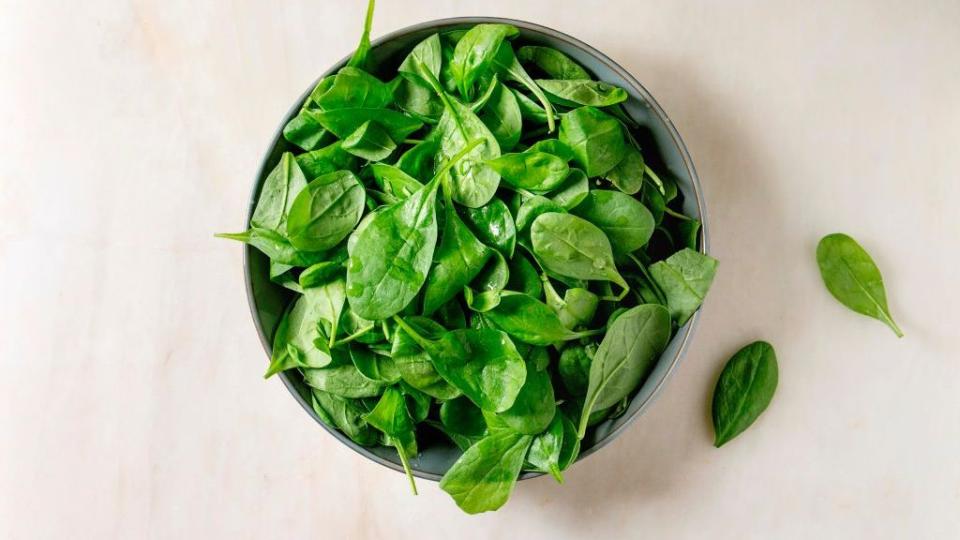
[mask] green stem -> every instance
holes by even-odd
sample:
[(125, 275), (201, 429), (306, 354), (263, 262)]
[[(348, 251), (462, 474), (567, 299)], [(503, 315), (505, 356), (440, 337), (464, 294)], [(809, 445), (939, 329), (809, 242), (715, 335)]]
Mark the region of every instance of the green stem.
[(229, 239), (238, 241), (243, 242), (247, 242), (250, 238), (250, 232), (248, 231), (238, 233), (218, 233), (214, 235), (216, 238)]
[(661, 194), (665, 195), (665, 190), (664, 185), (662, 181), (656, 173), (644, 162), (644, 170), (645, 174), (651, 178), (657, 186)]
[(563, 484), (564, 480), (561, 472), (559, 468), (556, 464), (550, 464), (549, 469), (550, 473), (559, 484)]
[(447, 172), (459, 161), (467, 155), (471, 151), (480, 144), (484, 142), (483, 139), (474, 139), (466, 144), (461, 150), (454, 155), (445, 163), (440, 167), (429, 183), (433, 183), (441, 177)]
[(402, 465), (406, 475), (409, 480), (413, 494), (418, 495), (416, 484), (410, 468), (408, 458), (402, 444), (396, 438), (392, 438), (396, 449), (400, 458)]
[(393, 319), (399, 326), (405, 332), (422, 348), (426, 350), (432, 348), (433, 343), (429, 340), (425, 338), (415, 330), (407, 323), (403, 319), (394, 314)]
[(409, 139), (404, 139), (401, 144), (405, 144), (414, 145), (424, 142), (424, 140), (422, 139), (413, 139), (407, 138)]
[(691, 221), (693, 219), (681, 213), (675, 211), (668, 207), (664, 207), (664, 213), (675, 218), (680, 219), (686, 221)]
[(349, 343), (371, 331), (375, 327), (371, 323), (371, 325), (364, 328), (335, 342), (332, 348)]
[(665, 295), (658, 285), (653, 279), (646, 267), (638, 258), (631, 253), (629, 256), (637, 266), (655, 294), (662, 305), (667, 305), (667, 300)]

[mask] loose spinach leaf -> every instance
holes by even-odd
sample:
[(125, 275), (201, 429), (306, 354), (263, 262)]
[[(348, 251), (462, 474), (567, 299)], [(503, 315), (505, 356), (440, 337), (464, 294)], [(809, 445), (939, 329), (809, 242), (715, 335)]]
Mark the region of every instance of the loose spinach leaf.
[(506, 503), (515, 485), (529, 447), (532, 441), (532, 437), (507, 430), (500, 430), (492, 433), (468, 449), (446, 473), (440, 483), (440, 488), (450, 494), (461, 509), (470, 514), (496, 510)]
[(216, 237), (244, 242), (256, 248), (267, 256), (272, 262), (297, 267), (307, 267), (324, 259), (326, 253), (309, 251), (300, 251), (290, 244), (289, 240), (276, 231), (254, 227), (242, 233), (220, 233), (215, 235)]
[(816, 255), (822, 279), (829, 292), (843, 305), (856, 312), (882, 321), (899, 337), (903, 337), (903, 333), (892, 318), (888, 306), (882, 276), (879, 269), (869, 254), (851, 237), (842, 233), (835, 233), (826, 236), (819, 242)]
[(331, 134), (316, 117), (317, 111), (308, 109), (303, 109), (284, 126), (283, 131), (283, 135), (286, 140), (304, 150), (309, 151), (316, 149), (320, 147), (331, 138)]
[(289, 241), (297, 249), (307, 251), (321, 251), (333, 248), (349, 235), (359, 222), (364, 209), (364, 190), (356, 176), (351, 171), (338, 171), (320, 176), (309, 183), (300, 193), (291, 205), (286, 226)]
[(772, 399), (778, 383), (778, 366), (774, 349), (769, 343), (758, 341), (746, 346), (735, 354), (727, 363), (719, 378), (714, 392), (712, 411), (715, 434), (715, 446), (720, 447), (747, 429), (767, 407)]
[(615, 320), (604, 337), (591, 363), (589, 382), (577, 437), (583, 439), (591, 412), (612, 406), (634, 391), (653, 367), (660, 354), (666, 346), (671, 334), (670, 314), (660, 305), (646, 304), (629, 309)]
[(523, 152), (502, 155), (496, 159), (488, 161), (487, 165), (497, 172), (504, 181), (517, 188), (525, 189), (535, 193), (546, 193), (557, 187), (564, 182), (569, 172), (569, 168), (565, 160), (552, 154), (541, 152)]
[(369, 54), (371, 48), (370, 35), (372, 24), (372, 20), (375, 7), (375, 0), (368, 0), (366, 15), (364, 22), (363, 30), (360, 41), (356, 50), (348, 63), (348, 67), (354, 67), (365, 68)]
[(502, 24), (478, 24), (467, 31), (456, 45), (451, 63), (451, 71), (462, 96), (466, 99), (472, 99), (474, 83), (492, 64), (501, 44), (506, 38), (516, 35), (518, 31), (514, 26)]
[(518, 49), (517, 58), (523, 63), (532, 64), (554, 79), (565, 79), (569, 80), (590, 79), (589, 73), (578, 64), (566, 55), (554, 48), (542, 46), (525, 46)]
[(645, 245), (652, 235), (655, 227), (652, 214), (636, 199), (619, 191), (601, 190), (592, 190), (583, 201), (571, 210), (573, 214), (582, 217), (600, 228), (607, 236), (615, 253), (621, 255), (633, 252)]
[(594, 107), (585, 106), (573, 110), (562, 117), (559, 135), (559, 139), (573, 149), (577, 162), (584, 170), (588, 177), (603, 176), (616, 166), (626, 155), (627, 148), (621, 124), (613, 117)]
[(526, 152), (542, 152), (554, 155), (561, 158), (566, 162), (573, 161), (576, 157), (573, 149), (558, 139), (544, 139), (535, 143), (528, 148)]
[(439, 121), (444, 109), (443, 103), (428, 85), (420, 80), (411, 76), (399, 77), (396, 81), (396, 88), (394, 92), (394, 98), (398, 107), (408, 114), (426, 123), (435, 124)]
[(650, 266), (649, 271), (656, 284), (665, 295), (670, 313), (679, 326), (685, 324), (701, 304), (713, 280), (718, 264), (717, 260), (688, 248), (686, 248)]
[(374, 163), (370, 165), (370, 170), (378, 187), (384, 192), (389, 194), (400, 200), (405, 200), (424, 186), (417, 179), (410, 176), (400, 168), (382, 163)]
[(483, 163), (500, 155), (500, 148), (496, 138), (483, 122), (467, 107), (453, 98), (442, 94), (446, 107), (436, 129), (440, 142), (439, 157), (447, 159), (461, 151), (469, 141), (481, 140), (482, 144), (477, 146), (444, 176), (443, 182), (452, 186), (452, 199), (460, 204), (470, 207), (480, 207), (489, 202), (494, 195), (499, 184), (499, 175), (487, 167)]
[(556, 275), (585, 280), (609, 280), (626, 289), (630, 288), (617, 270), (609, 241), (603, 231), (582, 218), (568, 214), (551, 212), (542, 214), (531, 225), (531, 239), (534, 252), (537, 258), (547, 271)]
[(574, 106), (579, 105), (602, 107), (611, 106), (625, 101), (629, 98), (626, 91), (616, 86), (598, 81), (582, 80), (539, 79), (535, 82), (547, 92), (548, 97), (553, 96), (561, 99), (554, 100), (555, 103)]

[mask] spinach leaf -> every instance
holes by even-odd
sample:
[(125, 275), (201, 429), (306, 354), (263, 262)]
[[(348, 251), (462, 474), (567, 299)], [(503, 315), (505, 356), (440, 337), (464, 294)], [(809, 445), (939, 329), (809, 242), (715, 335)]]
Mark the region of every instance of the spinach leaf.
[(478, 24), (467, 31), (456, 45), (451, 63), (451, 71), (462, 96), (466, 99), (472, 98), (474, 83), (492, 64), (502, 41), (519, 33), (514, 26), (503, 24)]
[(583, 345), (571, 344), (564, 348), (561, 352), (557, 367), (562, 383), (571, 395), (581, 397), (586, 394), (589, 382), (590, 367), (597, 348), (593, 345)]
[(452, 186), (451, 194), (454, 201), (467, 207), (479, 207), (489, 202), (494, 195), (499, 184), (499, 176), (492, 170), (484, 166), (484, 161), (495, 158), (500, 155), (500, 147), (494, 135), (478, 117), (466, 106), (454, 99), (441, 94), (446, 106), (445, 110), (436, 129), (440, 142), (439, 156), (445, 160), (462, 151), (468, 141), (481, 140), (482, 144), (477, 146), (444, 176), (443, 182)]
[(630, 288), (617, 270), (609, 241), (603, 231), (584, 219), (568, 214), (551, 212), (542, 214), (531, 225), (531, 241), (535, 255), (542, 265), (549, 273), (581, 280), (606, 280), (616, 283), (625, 289)]
[[(512, 406), (497, 415), (502, 422), (514, 431), (528, 435), (535, 435), (547, 429), (556, 414), (556, 404), (550, 376), (546, 369), (549, 358), (545, 349), (534, 349), (528, 356), (526, 363), (526, 379)], [(542, 365), (538, 366), (537, 356), (546, 357), (546, 363), (539, 361)]]
[(327, 392), (331, 394), (345, 398), (356, 398), (375, 397), (381, 394), (384, 388), (383, 383), (369, 379), (363, 376), (352, 363), (348, 361), (335, 366), (316, 369), (302, 369), (304, 381), (310, 387)]
[[(357, 161), (356, 157), (343, 150), (341, 141), (337, 141), (322, 148), (297, 155), (296, 161), (307, 179), (313, 179), (325, 174), (341, 170), (353, 170), (357, 168)], [(295, 196), (299, 190), (290, 194)]]
[(618, 189), (624, 193), (629, 195), (633, 195), (640, 191), (644, 184), (645, 164), (644, 159), (640, 151), (631, 145), (628, 145), (623, 159), (613, 168), (606, 174), (606, 178)]
[(485, 205), (478, 208), (467, 208), (464, 214), (465, 221), (472, 230), (482, 242), (497, 249), (506, 257), (513, 257), (516, 241), (516, 231), (514, 219), (505, 203), (499, 199), (495, 198)]
[(466, 437), (477, 438), (482, 437), (486, 431), (486, 424), (481, 410), (466, 397), (461, 396), (457, 398), (443, 402), (439, 411), (441, 423), (447, 431), (459, 434)]
[[(429, 354), (405, 331), (396, 331), (393, 335), (391, 355), (403, 380), (412, 387), (428, 395), (440, 400), (449, 400), (460, 396), (461, 392), (446, 382), (435, 369)], [(438, 337), (446, 331), (443, 327), (434, 321), (424, 317), (407, 317), (406, 322), (420, 334), (431, 338)]]
[(581, 332), (573, 332), (564, 326), (553, 310), (545, 304), (534, 298), (521, 293), (511, 293), (501, 295), (499, 304), (494, 308), (484, 313), (484, 318), (494, 327), (523, 342), (535, 345), (548, 345), (552, 343), (579, 338), (590, 334)]
[(547, 277), (543, 275), (543, 282), (545, 293), (546, 303), (557, 315), (563, 326), (571, 330), (581, 325), (586, 325), (592, 321), (599, 305), (599, 297), (595, 294), (586, 289), (578, 287), (569, 287), (561, 298), (552, 285)]
[(373, 446), (379, 441), (376, 431), (362, 418), (366, 411), (357, 401), (346, 399), (315, 389), (311, 389), (311, 398), (313, 410), (325, 421), (340, 430), (355, 442), (363, 446)]
[(390, 156), (397, 147), (396, 143), (392, 140), (387, 132), (377, 124), (367, 120), (350, 135), (342, 141), (342, 148), (349, 153), (369, 161), (381, 161)]
[(495, 68), (503, 80), (516, 82), (524, 86), (537, 98), (545, 113), (548, 132), (554, 132), (555, 126), (554, 109), (542, 90), (523, 68), (517, 59), (509, 42), (504, 41), (500, 45), (493, 60)]
[(586, 106), (572, 110), (562, 117), (559, 133), (559, 139), (573, 149), (577, 162), (584, 170), (588, 177), (603, 176), (616, 166), (628, 152), (620, 122), (597, 108)]
[(394, 110), (385, 108), (370, 108), (353, 107), (328, 110), (314, 112), (314, 118), (327, 129), (341, 139), (348, 137), (366, 122), (374, 122), (384, 129), (391, 140), (396, 141), (403, 141), (412, 133), (421, 128), (423, 124), (421, 121)]
[(409, 459), (418, 453), (413, 419), (409, 415), (405, 399), (401, 391), (394, 387), (389, 387), (384, 392), (374, 409), (368, 414), (364, 418), (370, 425), (383, 432), (397, 451), (403, 467), (411, 485), (413, 493), (418, 494), (409, 463)]
[(619, 87), (599, 81), (582, 80), (537, 79), (536, 83), (547, 92), (548, 97), (553, 96), (561, 98), (553, 102), (565, 105), (582, 105), (600, 107), (611, 106), (625, 101), (629, 98), (627, 92)]
[(488, 161), (487, 165), (497, 172), (504, 181), (517, 188), (525, 189), (537, 193), (545, 193), (559, 186), (567, 177), (569, 170), (567, 163), (561, 158), (554, 155), (542, 152), (524, 152), (518, 153), (505, 154), (495, 159)]
[(563, 415), (558, 413), (554, 417), (548, 428), (534, 438), (528, 451), (526, 459), (537, 471), (549, 473), (562, 485), (563, 481), (560, 465), (561, 452), (564, 442), (564, 434)]
[(562, 417), (563, 433), (562, 444), (558, 461), (559, 468), (561, 471), (565, 470), (577, 460), (580, 450), (580, 440), (577, 435), (577, 427), (562, 411), (557, 415)]
[(612, 406), (634, 391), (652, 369), (661, 353), (666, 346), (671, 334), (670, 315), (664, 307), (653, 304), (646, 304), (629, 309), (615, 320), (604, 337), (591, 363), (589, 382), (578, 432), (580, 440), (584, 437), (591, 412)]
[(297, 267), (306, 267), (323, 260), (325, 254), (321, 252), (314, 252), (300, 251), (293, 247), (285, 237), (276, 231), (254, 227), (242, 233), (217, 233), (215, 237), (234, 240), (246, 243), (256, 248), (266, 255), (272, 262)]
[(370, 170), (378, 187), (383, 191), (393, 196), (399, 200), (405, 200), (424, 186), (416, 179), (410, 176), (400, 168), (382, 163), (374, 163), (370, 165)]
[(370, 35), (372, 24), (372, 20), (375, 7), (375, 0), (368, 0), (367, 10), (364, 22), (363, 30), (360, 41), (356, 50), (346, 66), (351, 67), (357, 67), (362, 68), (366, 65), (369, 54), (371, 48)]
[(558, 139), (543, 139), (530, 146), (526, 151), (531, 153), (540, 152), (551, 154), (560, 158), (567, 162), (573, 161), (576, 157), (573, 149)]
[(521, 113), (521, 117), (524, 121), (539, 125), (547, 124), (548, 120), (547, 114), (543, 107), (516, 89), (510, 88), (509, 90), (513, 93)]
[(510, 272), (507, 260), (498, 250), (494, 250), (490, 259), (477, 276), (472, 280), (471, 285), (475, 288), (482, 291), (496, 291), (503, 290), (506, 286), (509, 280)]
[(579, 205), (589, 194), (589, 181), (585, 173), (581, 169), (571, 168), (567, 176), (557, 190), (553, 192), (552, 200), (566, 210), (569, 210)]
[(347, 237), (360, 221), (364, 208), (364, 190), (355, 175), (349, 171), (338, 171), (320, 176), (309, 183), (294, 200), (291, 206), (286, 226), (289, 241), (297, 249), (307, 251), (323, 251), (334, 247)]
[(440, 488), (450, 494), (461, 509), (470, 514), (496, 510), (506, 503), (515, 485), (529, 447), (532, 441), (532, 437), (507, 430), (499, 430), (490, 434), (468, 449), (446, 473), (440, 483)]
[(883, 321), (899, 337), (903, 337), (903, 333), (891, 317), (887, 302), (882, 276), (879, 269), (869, 254), (851, 237), (842, 233), (835, 233), (826, 236), (819, 242), (816, 255), (822, 279), (829, 292), (843, 305), (856, 312)]
[(438, 148), (438, 143), (431, 138), (429, 138), (418, 143), (401, 155), (395, 166), (400, 169), (412, 178), (423, 181), (426, 181), (433, 177), (434, 157)]
[(741, 433), (753, 423), (768, 406), (775, 392), (778, 381), (778, 366), (774, 349), (769, 343), (758, 341), (746, 346), (736, 353), (726, 364), (717, 382), (713, 397), (712, 413), (715, 432), (715, 446), (720, 447)]
[(328, 141), (332, 136), (331, 134), (316, 117), (317, 111), (309, 109), (303, 109), (283, 127), (283, 135), (286, 140), (304, 150), (309, 151), (319, 148)]
[(323, 110), (329, 110), (347, 108), (371, 108), (375, 109), (387, 107), (394, 100), (390, 86), (363, 70), (355, 67), (345, 66), (331, 80), (332, 82), (324, 87), (322, 91), (311, 96), (313, 104)]
[(506, 288), (524, 293), (534, 298), (540, 298), (543, 293), (543, 289), (539, 275), (537, 270), (525, 255), (518, 253), (513, 257), (509, 263), (509, 279), (506, 285)]
[(501, 150), (508, 151), (514, 147), (520, 139), (522, 126), (522, 115), (516, 97), (504, 85), (495, 83), (485, 104), (478, 113), (479, 118), (490, 130), (498, 142)]
[(413, 77), (398, 77), (395, 83), (394, 98), (398, 107), (408, 114), (426, 123), (435, 124), (439, 121), (444, 109), (443, 103), (428, 85)]
[(636, 199), (622, 192), (606, 190), (592, 190), (583, 201), (571, 210), (572, 213), (589, 221), (600, 228), (607, 236), (615, 253), (621, 255), (633, 252), (645, 245), (652, 235), (655, 227), (652, 214)]
[(532, 245), (529, 240), (529, 230), (536, 218), (545, 213), (562, 213), (566, 210), (557, 203), (543, 196), (534, 196), (523, 201), (516, 215), (516, 228), (518, 232), (519, 242), (532, 250)]
[(655, 283), (665, 295), (670, 313), (679, 326), (685, 324), (701, 304), (715, 276), (718, 261), (691, 249), (686, 248), (650, 266), (649, 271)]
[(502, 298), (501, 290), (497, 289), (486, 290), (476, 293), (470, 287), (465, 287), (463, 292), (465, 301), (470, 310), (479, 313), (485, 313), (495, 308), (499, 305)]
[(553, 79), (564, 79), (568, 80), (587, 79), (591, 78), (587, 71), (566, 55), (554, 48), (542, 46), (525, 46), (518, 49), (517, 58), (523, 63), (529, 63), (534, 65)]
[(397, 69), (401, 73), (415, 75), (425, 82), (431, 79), (439, 79), (441, 70), (442, 60), (441, 42), (438, 34), (433, 34), (414, 47)]
[(380, 382), (386, 384), (393, 384), (399, 382), (401, 379), (400, 373), (392, 356), (377, 354), (365, 347), (353, 344), (348, 347), (350, 358), (355, 368), (365, 377), (373, 381)]

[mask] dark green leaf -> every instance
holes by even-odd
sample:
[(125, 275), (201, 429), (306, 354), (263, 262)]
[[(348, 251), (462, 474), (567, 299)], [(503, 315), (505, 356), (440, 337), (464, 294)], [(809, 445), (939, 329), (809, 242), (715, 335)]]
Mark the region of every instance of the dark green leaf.
[(305, 251), (320, 251), (332, 248), (348, 236), (360, 220), (364, 209), (364, 189), (354, 174), (345, 170), (326, 174), (316, 178), (307, 185), (296, 198), (290, 208), (286, 229), (290, 243), (297, 249)]
[(522, 115), (515, 96), (503, 84), (495, 84), (485, 104), (478, 113), (479, 118), (490, 130), (496, 139), (502, 151), (510, 151), (520, 139), (522, 127)]
[(517, 188), (521, 188), (537, 193), (544, 193), (552, 190), (562, 184), (567, 177), (569, 168), (565, 160), (552, 154), (541, 152), (523, 152), (502, 155), (494, 160), (488, 161), (487, 165), (496, 171), (504, 181)]
[(534, 438), (527, 455), (526, 459), (537, 471), (549, 473), (555, 478), (558, 483), (563, 483), (563, 477), (561, 473), (560, 462), (561, 452), (564, 442), (564, 435), (563, 414), (556, 414), (546, 430)]
[[(409, 336), (406, 332), (398, 330), (393, 335), (391, 354), (404, 381), (411, 386), (439, 400), (447, 400), (455, 398), (460, 395), (460, 391), (448, 384), (437, 372), (430, 357), (414, 339)], [(437, 323), (429, 319), (421, 317), (407, 317), (406, 322), (422, 334), (432, 339), (443, 334), (446, 330)]]
[(741, 433), (753, 423), (767, 407), (772, 399), (778, 383), (778, 368), (776, 356), (773, 348), (769, 343), (758, 341), (748, 345), (739, 351), (729, 360), (721, 374), (714, 391), (712, 413), (715, 432), (715, 446), (720, 447)]
[(480, 208), (467, 208), (464, 214), (465, 222), (476, 235), (479, 240), (497, 249), (506, 257), (513, 257), (516, 241), (516, 231), (514, 219), (506, 205), (502, 200), (496, 198)]
[(622, 127), (619, 121), (596, 108), (585, 106), (563, 115), (560, 128), (559, 139), (573, 149), (578, 164), (583, 167), (588, 177), (603, 176), (616, 166), (626, 155), (627, 149)]
[(563, 182), (553, 193), (552, 200), (566, 210), (569, 210), (579, 205), (589, 194), (589, 181), (585, 173), (581, 169), (572, 168)]
[(621, 88), (604, 82), (588, 80), (537, 79), (536, 83), (545, 90), (548, 96), (555, 96), (561, 99), (554, 101), (557, 103), (574, 106), (579, 105), (601, 107), (611, 106), (627, 100), (628, 96), (627, 92)]
[(718, 264), (717, 260), (693, 250), (686, 248), (650, 266), (649, 271), (653, 279), (666, 296), (670, 313), (679, 326), (685, 324), (701, 304), (713, 280)]
[(507, 430), (501, 430), (490, 434), (468, 449), (446, 473), (440, 483), (440, 487), (453, 497), (458, 506), (467, 513), (472, 514), (496, 510), (506, 503), (512, 491), (532, 440), (530, 436), (523, 435)]
[(515, 27), (503, 24), (478, 24), (469, 29), (457, 43), (451, 63), (451, 71), (462, 96), (469, 100), (473, 94), (473, 85), (480, 76), (487, 71), (492, 63), (500, 45), (507, 38), (515, 35), (519, 32)]
[(378, 124), (368, 120), (360, 126), (342, 142), (342, 148), (349, 153), (369, 161), (380, 161), (387, 158), (397, 147), (396, 143), (392, 140), (387, 132)]
[(430, 315), (453, 298), (473, 279), (478, 275), (491, 255), (491, 249), (478, 240), (470, 230), (459, 218), (451, 202), (446, 207), (444, 226), (439, 247), (425, 285), (423, 310), (425, 315)]
[(531, 239), (535, 255), (547, 271), (562, 276), (585, 280), (607, 280), (628, 287), (616, 269), (610, 244), (604, 232), (587, 221), (573, 215), (560, 213), (545, 213), (536, 218), (531, 228)]
[(523, 63), (529, 63), (534, 65), (553, 79), (591, 79), (590, 75), (578, 64), (563, 53), (551, 47), (537, 46), (523, 46), (517, 52), (517, 58)]
[(528, 353), (526, 363), (526, 379), (512, 406), (508, 409), (498, 414), (499, 419), (513, 430), (528, 435), (535, 435), (544, 431), (548, 427), (555, 416), (556, 410), (555, 398), (550, 376), (546, 369), (546, 365), (538, 370), (536, 355), (547, 355), (546, 349), (538, 348)]
[(653, 233), (655, 225), (652, 214), (639, 201), (622, 192), (606, 190), (592, 190), (582, 202), (571, 210), (573, 214), (581, 217), (598, 226), (607, 236), (616, 254), (629, 254), (645, 245)]
[(557, 367), (562, 381), (568, 392), (574, 396), (580, 397), (586, 394), (589, 382), (589, 374), (593, 356), (596, 350), (595, 345), (583, 345), (571, 344), (564, 348), (561, 352)]

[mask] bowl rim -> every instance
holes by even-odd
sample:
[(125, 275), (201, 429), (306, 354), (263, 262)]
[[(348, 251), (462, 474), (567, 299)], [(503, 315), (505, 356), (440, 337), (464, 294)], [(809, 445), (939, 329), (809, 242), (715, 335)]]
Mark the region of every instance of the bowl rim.
[[(701, 223), (701, 240), (700, 253), (709, 253), (709, 229), (704, 197), (698, 176), (689, 152), (673, 122), (647, 89), (629, 72), (605, 54), (586, 43), (563, 32), (532, 22), (510, 18), (475, 16), (436, 19), (418, 23), (389, 32), (371, 42), (372, 48), (411, 33), (427, 30), (441, 31), (448, 27), (492, 23), (510, 24), (519, 28), (548, 36), (586, 52), (625, 80), (663, 123), (680, 154), (689, 177)], [(699, 308), (681, 330), (683, 334), (678, 348), (663, 375), (643, 402), (617, 427), (607, 432), (601, 440), (578, 455), (571, 467), (611, 443), (653, 403), (675, 371), (699, 323), (700, 313)], [(265, 153), (254, 179), (246, 223), (251, 219), (257, 201), (261, 180), (266, 172), (277, 141), (282, 138), (284, 126), (298, 111), (319, 81), (335, 72), (348, 62), (353, 53), (351, 52), (319, 76), (294, 103), (271, 139), (274, 143)], [(293, 382), (285, 372), (279, 375), (287, 389), (306, 412), (331, 435), (359, 454), (385, 467), (398, 472), (405, 472), (401, 466), (374, 453), (369, 449), (354, 442), (338, 430), (327, 425), (316, 417), (311, 405), (299, 393)], [(251, 278), (249, 258), (254, 249), (248, 246), (244, 251), (243, 268), (248, 304), (255, 327), (268, 357), (272, 354), (272, 340), (261, 324)], [(443, 476), (419, 470), (411, 464), (411, 472), (415, 477), (438, 482)], [(524, 472), (519, 476), (519, 480), (542, 476), (537, 472)]]

